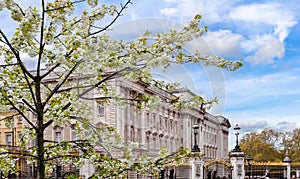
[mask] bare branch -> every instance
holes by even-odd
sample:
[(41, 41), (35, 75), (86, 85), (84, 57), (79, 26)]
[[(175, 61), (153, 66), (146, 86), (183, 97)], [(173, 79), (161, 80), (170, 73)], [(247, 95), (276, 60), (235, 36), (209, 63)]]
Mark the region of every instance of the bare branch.
[(131, 0), (128, 0), (123, 7), (123, 5), (121, 5), (121, 8), (118, 12), (117, 10), (117, 14), (115, 18), (106, 26), (100, 30), (90, 33), (89, 36), (92, 36), (102, 32), (106, 30), (112, 26), (121, 15), (122, 17), (122, 13), (129, 5), (130, 3), (131, 5)]
[[(44, 142), (51, 143), (55, 143), (55, 145), (53, 145), (45, 147), (46, 150), (43, 152), (47, 153), (47, 149), (50, 149), (58, 147), (63, 147), (65, 145), (73, 145), (71, 146), (81, 150), (82, 152), (86, 153), (87, 151), (87, 150), (83, 148), (88, 147), (92, 147), (91, 144), (88, 143), (88, 140), (84, 140), (68, 141), (64, 141), (59, 143), (54, 141), (45, 140)], [(79, 155), (73, 154), (75, 155), (69, 154), (71, 155), (60, 155), (49, 158), (43, 161), (48, 161), (56, 159), (63, 157), (79, 157)], [(78, 152), (76, 149), (74, 152)], [(82, 154), (80, 157), (82, 158)]]
[(11, 63), (13, 64), (0, 65), (0, 67), (5, 68), (11, 66), (16, 66), (20, 64), (17, 63)]
[[(69, 158), (77, 158), (80, 156), (78, 155), (77, 155), (73, 154), (75, 155), (70, 154), (68, 155), (57, 155), (57, 156), (45, 159), (42, 161), (51, 161), (56, 159), (68, 157)], [(80, 158), (83, 158), (81, 155)]]
[(24, 75), (24, 77), (29, 88), (35, 105), (37, 105), (36, 100), (34, 97), (34, 95), (33, 88), (32, 90), (31, 84), (27, 76), (28, 75), (33, 81), (35, 78), (27, 69), (21, 60), (19, 53), (12, 45), (6, 36), (0, 28), (0, 33), (5, 40), (6, 43), (16, 58), (19, 65)]
[[(50, 12), (59, 10), (67, 8), (70, 8), (67, 6), (61, 6), (61, 7), (50, 9), (44, 11), (46, 12)], [(72, 2), (72, 4), (81, 3), (81, 2), (85, 2), (87, 0), (76, 0)]]
[(15, 155), (26, 156), (36, 158), (34, 159), (38, 159), (38, 157), (27, 152), (21, 151), (18, 152), (14, 150), (15, 151), (11, 151), (5, 152), (0, 153), (0, 155), (8, 155), (6, 154)]
[(4, 121), (4, 120), (12, 118), (16, 116), (16, 114), (12, 114), (12, 115), (7, 116), (1, 119), (0, 120), (0, 121)]
[(67, 73), (62, 81), (56, 85), (52, 91), (48, 96), (47, 98), (43, 103), (43, 107), (44, 107), (56, 92), (67, 80), (72, 73), (74, 72), (81, 62), (83, 62), (83, 60), (81, 60), (77, 62), (76, 63), (71, 70)]
[(51, 66), (51, 69), (48, 70), (45, 74), (41, 75), (41, 79), (45, 78), (46, 76), (50, 74), (53, 70), (60, 66), (60, 63), (55, 64), (52, 68)]
[(25, 16), (25, 12), (23, 10), (19, 5), (19, 4), (16, 3), (15, 5), (18, 7), (21, 12), (23, 16)]
[(29, 107), (30, 110), (32, 110), (32, 112), (36, 113), (36, 109), (34, 109), (32, 105), (27, 101), (25, 99), (21, 99), (23, 100), (21, 101), (25, 103), (27, 107)]
[(97, 83), (91, 87), (89, 88), (85, 91), (80, 94), (79, 95), (80, 98), (84, 96), (86, 94), (92, 90), (96, 87), (97, 87), (104, 82), (109, 80), (111, 79), (118, 74), (120, 74), (120, 73), (129, 69), (131, 68), (127, 67), (125, 68), (124, 68), (120, 70), (116, 71), (111, 74), (108, 75), (108, 76), (101, 80)]
[[(104, 145), (100, 144), (99, 143), (100, 147), (102, 147), (110, 158), (114, 158), (113, 157), (109, 151)], [(92, 129), (95, 134), (97, 134), (96, 131), (98, 129), (100, 128), (98, 128), (92, 124), (90, 123), (88, 123), (88, 125), (90, 128), (91, 129)], [(75, 119), (81, 122), (85, 122), (81, 120), (81, 118), (75, 116), (71, 116), (71, 118)]]
[(24, 76), (28, 75), (31, 79), (34, 79), (34, 77), (26, 68), (21, 60), (18, 50), (14, 48), (7, 37), (1, 29), (0, 28), (0, 33), (1, 35), (4, 39), (6, 43), (10, 49), (12, 53), (13, 53), (17, 60), (23, 72), (23, 73), (27, 74)]
[(41, 3), (42, 9), (42, 13), (40, 29), (40, 39), (39, 44), (40, 44), (38, 57), (37, 68), (37, 78), (39, 78), (40, 74), (40, 70), (42, 58), (43, 53), (45, 45), (43, 41), (44, 41), (44, 34), (45, 18), (45, 2), (46, 1), (42, 0), (42, 5)]
[(50, 120), (43, 125), (43, 129), (45, 129), (49, 126), (55, 121), (52, 120)]
[[(63, 31), (61, 32), (52, 38), (57, 39), (62, 42), (63, 45), (63, 42), (58, 38), (64, 33), (62, 32), (67, 32), (65, 31), (70, 30), (66, 28), (61, 30)], [(76, 21), (72, 24), (74, 25), (80, 22), (82, 20), (80, 19)]]
[(58, 93), (69, 91), (73, 89), (84, 89), (90, 87), (94, 87), (94, 85), (86, 85), (84, 86), (79, 86), (71, 87), (59, 90), (57, 90), (57, 94)]
[(5, 99), (10, 103), (10, 104), (18, 113), (19, 114), (26, 120), (26, 123), (27, 121), (29, 125), (36, 130), (37, 130), (37, 127), (26, 117), (22, 111), (20, 111), (20, 109), (16, 106), (14, 105), (12, 101), (8, 98)]

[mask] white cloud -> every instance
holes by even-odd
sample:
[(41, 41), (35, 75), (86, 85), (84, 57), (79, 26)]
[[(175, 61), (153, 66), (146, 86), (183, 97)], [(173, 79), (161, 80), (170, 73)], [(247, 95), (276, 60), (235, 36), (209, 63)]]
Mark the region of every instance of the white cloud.
[(229, 17), (234, 20), (238, 20), (250, 22), (257, 22), (266, 23), (274, 25), (279, 25), (284, 24), (288, 26), (293, 26), (295, 22), (293, 19), (293, 17), (289, 11), (285, 9), (284, 4), (270, 3), (269, 4), (265, 3), (266, 4), (252, 4), (239, 6), (235, 8), (229, 13)]
[(244, 59), (252, 64), (271, 64), (273, 63), (275, 58), (281, 58), (284, 56), (285, 48), (283, 42), (282, 42), (278, 39), (274, 39), (267, 41), (262, 45), (257, 50), (254, 55), (249, 56)]
[[(288, 35), (290, 30), (297, 22), (295, 21), (293, 12), (286, 5), (286, 3), (278, 3), (268, 2), (237, 5), (237, 2), (227, 1), (189, 1), (187, 0), (177, 1), (170, 0), (166, 2), (173, 3), (172, 8), (165, 7), (159, 11), (166, 16), (173, 16), (178, 15), (181, 19), (181, 21), (187, 21), (188, 18), (192, 18), (196, 14), (202, 14), (205, 23), (216, 23), (235, 24), (236, 32), (240, 32), (240, 36), (231, 32), (225, 31), (213, 32), (203, 37), (204, 40), (210, 42), (210, 43), (200, 45), (205, 53), (210, 52), (214, 54), (228, 56), (235, 55), (241, 49), (248, 54), (246, 61), (252, 64), (269, 64), (273, 63), (275, 59), (279, 59), (284, 57), (285, 50), (284, 41)], [(226, 43), (231, 41), (233, 43)], [(280, 14), (278, 11), (280, 8)]]
[[(195, 14), (199, 14), (203, 15), (203, 20), (207, 23), (220, 22), (224, 20), (224, 16), (223, 15), (229, 11), (229, 10), (235, 2), (228, 0), (221, 0), (223, 1), (215, 0), (204, 1), (194, 0), (164, 0), (165, 3), (161, 6), (163, 8), (160, 10), (168, 10), (172, 9), (173, 12), (175, 9), (181, 23), (185, 23), (193, 18)], [(173, 17), (175, 15), (170, 13), (171, 14), (164, 13), (165, 16)]]
[[(273, 63), (276, 58), (283, 58), (285, 50), (284, 41), (289, 33), (289, 29), (294, 26), (296, 22), (291, 12), (286, 9), (283, 5), (275, 3), (271, 3), (269, 4), (257, 4), (243, 5), (236, 8), (231, 11), (229, 15), (231, 19), (240, 21), (240, 23), (245, 24), (249, 28), (251, 28), (251, 25), (254, 24), (260, 23), (261, 26), (271, 25), (272, 32), (261, 33), (261, 35), (249, 36), (247, 41), (245, 41), (242, 45), (245, 51), (253, 53), (244, 59), (252, 64), (269, 64)], [(278, 13), (278, 9), (280, 9), (280, 13)]]
[(239, 119), (234, 121), (233, 120), (232, 124), (239, 123), (239, 124), (244, 132), (258, 131), (267, 128), (271, 128), (275, 130), (282, 131), (290, 131), (296, 128), (300, 128), (300, 123), (296, 120), (300, 118), (300, 115), (285, 115), (271, 116), (271, 114), (264, 114), (266, 115), (258, 114), (254, 114), (257, 115), (253, 117), (254, 113), (248, 113), (248, 115), (239, 115), (236, 113), (232, 113), (229, 115), (231, 120), (232, 119)]
[(243, 120), (239, 123), (239, 126), (243, 127), (242, 128), (243, 132), (247, 132), (258, 131), (264, 128), (270, 127), (269, 126), (269, 125), (267, 121), (263, 120), (251, 119), (253, 120)]
[(164, 8), (160, 10), (160, 13), (166, 16), (176, 16), (178, 12), (178, 10), (174, 8)]
[(201, 37), (201, 41), (197, 40), (193, 41), (193, 45), (201, 52), (207, 54), (222, 56), (228, 56), (232, 57), (235, 56), (240, 56), (240, 48), (241, 44), (244, 39), (243, 36), (239, 35), (240, 34), (235, 34), (228, 30), (221, 30), (219, 31), (209, 32), (203, 36)]

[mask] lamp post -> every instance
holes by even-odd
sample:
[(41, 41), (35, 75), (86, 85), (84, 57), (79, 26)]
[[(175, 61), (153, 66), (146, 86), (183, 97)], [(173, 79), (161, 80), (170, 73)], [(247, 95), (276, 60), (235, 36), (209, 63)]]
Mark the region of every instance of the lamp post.
[(249, 153), (246, 159), (248, 166), (249, 173), (248, 171), (248, 173), (249, 179), (251, 178), (252, 169), (251, 166), (252, 168), (252, 163), (253, 159)]
[(237, 123), (236, 126), (234, 128), (235, 133), (236, 137), (236, 145), (234, 149), (233, 148), (233, 152), (241, 152), (240, 146), (239, 146), (238, 142), (239, 130), (241, 129), (238, 125)]
[(194, 145), (191, 151), (194, 152), (200, 152), (200, 149), (197, 144), (197, 136), (199, 133), (199, 125), (198, 124), (194, 124), (193, 126), (194, 134)]
[[(203, 177), (203, 161), (201, 156), (197, 155), (195, 155), (195, 156), (191, 162), (192, 162), (191, 175), (190, 179), (202, 179)], [(200, 153), (200, 149), (197, 143), (197, 136), (199, 133), (199, 124), (195, 124), (191, 127), (193, 128), (194, 140), (194, 144), (192, 149), (191, 152), (196, 153)]]

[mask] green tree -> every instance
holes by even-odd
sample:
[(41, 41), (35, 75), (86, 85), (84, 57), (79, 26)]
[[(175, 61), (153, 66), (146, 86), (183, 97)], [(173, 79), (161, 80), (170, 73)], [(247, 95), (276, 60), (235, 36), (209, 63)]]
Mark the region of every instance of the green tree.
[(272, 129), (265, 129), (259, 134), (261, 139), (264, 143), (267, 143), (271, 145), (279, 151), (282, 146), (282, 139), (283, 133), (276, 131)]
[(265, 162), (272, 161), (270, 162), (281, 161), (282, 159), (282, 155), (278, 148), (278, 144), (279, 145), (281, 141), (279, 141), (281, 133), (275, 131), (271, 129), (264, 129), (263, 131), (259, 133), (257, 132), (253, 132), (245, 134), (242, 138), (240, 142), (240, 146), (243, 152), (244, 151), (247, 157), (248, 153), (249, 154), (253, 157), (254, 161), (261, 162)]
[(255, 161), (267, 162), (268, 161), (274, 161), (281, 162), (284, 157), (287, 150), (292, 162), (300, 162), (300, 143), (299, 141), (300, 131), (298, 128), (291, 131), (283, 132), (279, 132), (272, 129), (265, 129), (260, 132), (253, 132), (245, 134), (242, 138), (240, 143), (242, 151), (244, 151), (247, 155), (249, 154), (253, 157)]
[[(27, 153), (19, 153), (37, 161), (38, 178), (43, 179), (49, 174), (54, 166), (52, 161), (58, 159), (67, 162), (72, 162), (79, 167), (85, 158), (98, 169), (94, 176), (118, 176), (123, 174), (126, 169), (130, 168), (139, 169), (141, 173), (146, 166), (158, 165), (155, 159), (151, 160), (141, 158), (138, 166), (133, 160), (130, 154), (131, 149), (129, 144), (125, 144), (112, 126), (93, 126), (90, 122), (91, 117), (86, 99), (90, 97), (90, 92), (97, 88), (101, 89), (103, 96), (100, 100), (108, 103), (129, 100), (135, 101), (136, 106), (158, 104), (156, 96), (139, 96), (133, 99), (114, 95), (114, 90), (109, 88), (109, 81), (119, 78), (135, 81), (143, 81), (151, 86), (170, 90), (178, 87), (171, 84), (166, 84), (152, 78), (151, 69), (162, 66), (166, 71), (173, 64), (196, 63), (207, 65), (212, 65), (230, 70), (234, 70), (241, 66), (241, 62), (232, 62), (219, 57), (203, 55), (197, 52), (191, 55), (185, 54), (182, 48), (185, 43), (200, 36), (206, 31), (206, 27), (198, 27), (202, 16), (198, 15), (182, 30), (172, 30), (168, 33), (155, 34), (155, 39), (151, 38), (151, 43), (147, 41), (151, 34), (147, 30), (143, 36), (131, 42), (117, 41), (104, 34), (131, 4), (130, 0), (119, 6), (102, 4), (97, 0), (61, 0), (47, 1), (43, 0), (37, 1), (38, 6), (23, 7), (12, 0), (1, 0), (0, 5), (0, 11), (10, 12), (11, 20), (18, 25), (11, 37), (4, 29), (0, 29), (0, 55), (3, 60), (0, 66), (0, 96), (1, 112), (15, 111), (15, 116), (21, 116), (25, 121), (28, 127), (24, 129), (21, 146), (25, 148), (29, 140), (36, 139), (37, 145)], [(80, 137), (79, 141), (63, 141), (59, 143), (45, 140), (45, 131), (52, 125), (66, 124), (76, 120), (74, 128)], [(179, 99), (168, 101), (178, 107), (193, 105), (198, 107), (207, 104), (202, 98), (195, 98), (193, 102)], [(95, 152), (95, 146), (100, 146), (106, 151), (106, 155), (100, 155)], [(82, 155), (75, 157), (68, 154), (75, 150), (80, 150)], [(36, 121), (32, 121), (26, 114), (28, 110), (36, 116)], [(46, 79), (53, 79), (57, 82), (53, 84), (47, 83)], [(34, 70), (29, 66), (33, 61), (36, 65)], [(109, 18), (111, 20), (106, 26), (102, 26)], [(114, 156), (114, 152), (118, 148), (118, 156)], [(6, 172), (8, 167), (0, 168)], [(2, 156), (8, 153), (2, 151)], [(1, 160), (8, 160), (6, 156)], [(7, 124), (11, 121), (6, 118)], [(47, 68), (42, 67), (47, 63)], [(162, 153), (160, 157), (166, 156)], [(79, 77), (76, 81), (74, 77)], [(25, 60), (26, 55), (29, 59)]]
[(286, 149), (287, 149), (290, 157), (293, 162), (300, 162), (300, 129), (298, 128), (292, 131), (286, 132), (284, 138), (284, 147), (282, 151), (283, 155), (286, 153)]

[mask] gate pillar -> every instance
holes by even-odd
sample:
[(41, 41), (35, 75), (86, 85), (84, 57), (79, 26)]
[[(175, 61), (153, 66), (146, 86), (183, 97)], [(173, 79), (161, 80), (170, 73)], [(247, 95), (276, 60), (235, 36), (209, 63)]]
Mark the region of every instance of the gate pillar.
[(291, 159), (290, 159), (288, 154), (288, 150), (286, 150), (285, 159), (284, 157), (283, 161), (286, 165), (286, 168), (284, 177), (288, 179), (290, 179), (291, 165)]
[(240, 151), (236, 152), (232, 152), (230, 156), (231, 163), (233, 168), (232, 173), (232, 179), (244, 179), (245, 175), (244, 164), (244, 153)]
[(192, 173), (192, 179), (203, 179), (203, 161), (201, 157), (196, 157), (191, 161), (192, 165), (192, 170), (191, 175)]

